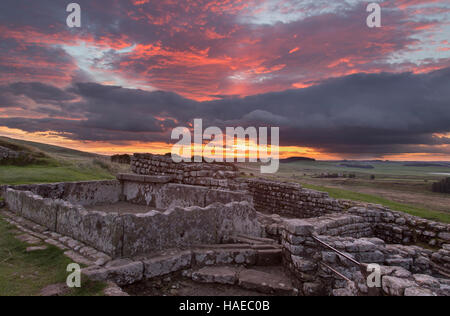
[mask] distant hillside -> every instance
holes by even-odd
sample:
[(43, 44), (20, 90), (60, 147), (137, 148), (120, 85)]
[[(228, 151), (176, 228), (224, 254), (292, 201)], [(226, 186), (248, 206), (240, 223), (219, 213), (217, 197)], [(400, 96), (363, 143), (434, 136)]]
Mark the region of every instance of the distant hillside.
[[(130, 169), (129, 165), (118, 164), (110, 161), (110, 157), (85, 152), (57, 146), (34, 142), (19, 140), (0, 136), (0, 157), (2, 152), (3, 147), (26, 156), (27, 159), (12, 159), (0, 161), (0, 185), (4, 184), (17, 185), (15, 184), (48, 183), (113, 179), (119, 173), (129, 173)], [(3, 150), (4, 153), (8, 151)]]
[(450, 164), (448, 163), (429, 162), (408, 162), (404, 164), (404, 166), (409, 167), (445, 167), (450, 168)]
[(342, 163), (344, 164), (340, 164), (340, 166), (350, 168), (367, 169), (374, 169), (374, 166), (366, 164), (352, 163)]
[(280, 162), (283, 163), (292, 163), (300, 161), (309, 161), (313, 162), (316, 161), (315, 159), (306, 157), (289, 157), (291, 158), (281, 159), (280, 158)]
[(0, 136), (0, 146), (6, 147), (16, 151), (36, 152), (40, 152), (52, 156), (56, 156), (56, 158), (90, 158), (103, 157), (103, 156), (96, 154), (80, 151), (63, 147), (28, 141), (21, 140)]
[(22, 144), (15, 143), (12, 139), (1, 137), (0, 140), (0, 165), (11, 165), (24, 166), (32, 164), (47, 164), (51, 162), (51, 158), (43, 152), (33, 147)]

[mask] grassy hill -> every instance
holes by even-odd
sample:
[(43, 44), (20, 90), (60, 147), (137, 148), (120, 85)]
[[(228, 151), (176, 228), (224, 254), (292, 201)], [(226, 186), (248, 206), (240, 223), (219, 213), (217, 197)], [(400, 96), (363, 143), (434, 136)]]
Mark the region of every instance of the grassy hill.
[(16, 165), (4, 165), (0, 166), (0, 184), (9, 184), (13, 185), (18, 184), (45, 183), (73, 181), (85, 181), (92, 180), (113, 179), (118, 172), (125, 172), (129, 169), (127, 166), (111, 163), (109, 157), (80, 151), (67, 148), (39, 143), (20, 140), (4, 137), (0, 137), (0, 146), (6, 147), (16, 151), (22, 151), (30, 154), (35, 158), (33, 162), (24, 166)]

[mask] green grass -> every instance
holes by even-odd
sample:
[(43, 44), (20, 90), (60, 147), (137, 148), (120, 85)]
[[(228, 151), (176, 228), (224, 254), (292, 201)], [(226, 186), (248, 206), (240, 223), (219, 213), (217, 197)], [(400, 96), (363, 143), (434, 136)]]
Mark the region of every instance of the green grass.
[(359, 193), (342, 189), (332, 188), (308, 184), (301, 184), (306, 188), (329, 193), (330, 197), (337, 199), (344, 199), (364, 202), (382, 205), (393, 210), (402, 212), (406, 213), (423, 218), (437, 221), (445, 223), (450, 223), (450, 213), (446, 213), (427, 209), (395, 202), (381, 197), (367, 194)]
[[(52, 284), (65, 283), (68, 274), (66, 270), (67, 265), (73, 262), (70, 259), (64, 256), (62, 251), (55, 247), (49, 245), (47, 250), (26, 253), (27, 245), (14, 237), (13, 232), (13, 227), (0, 218), (0, 296), (34, 296), (39, 295), (40, 291), (45, 287)], [(78, 289), (73, 289), (66, 295), (71, 296), (95, 296), (102, 295), (106, 284), (98, 282), (87, 281), (82, 279), (82, 287)]]
[(359, 178), (364, 177), (368, 178), (371, 175), (375, 175), (379, 178), (396, 178), (400, 179), (411, 178), (417, 178), (433, 180), (439, 179), (445, 177), (444, 175), (438, 175), (434, 173), (450, 173), (450, 167), (438, 166), (421, 167), (413, 166), (405, 166), (405, 162), (370, 162), (364, 163), (374, 167), (374, 169), (368, 169), (352, 168), (341, 166), (342, 162), (320, 161), (311, 162), (305, 161), (296, 162), (287, 164), (281, 164), (280, 167), (279, 174), (284, 174), (305, 173), (310, 174), (331, 173), (356, 174)]
[(44, 166), (38, 165), (33, 165), (29, 166), (0, 166), (0, 184), (4, 184), (17, 185), (22, 184), (45, 183), (80, 181), (113, 179), (114, 177), (109, 171), (100, 167), (81, 167), (73, 165), (62, 166), (48, 165)]
[(7, 163), (0, 165), (0, 184), (8, 184), (12, 185), (42, 183), (98, 180), (113, 179), (115, 174), (119, 172), (126, 172), (126, 168), (121, 165), (111, 163), (108, 157), (50, 145), (12, 139), (4, 137), (0, 137), (0, 145), (15, 150), (29, 153), (35, 157), (31, 163)]

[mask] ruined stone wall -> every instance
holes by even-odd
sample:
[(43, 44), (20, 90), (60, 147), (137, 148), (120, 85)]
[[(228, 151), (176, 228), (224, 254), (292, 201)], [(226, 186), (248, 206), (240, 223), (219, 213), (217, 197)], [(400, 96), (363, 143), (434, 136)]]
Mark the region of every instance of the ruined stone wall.
[(134, 204), (145, 205), (154, 207), (158, 209), (166, 209), (174, 207), (182, 207), (197, 206), (204, 207), (217, 202), (225, 204), (237, 201), (245, 201), (252, 202), (252, 197), (241, 191), (233, 191), (222, 189), (216, 189), (209, 187), (196, 186), (173, 183), (170, 183), (171, 178), (167, 176), (147, 176), (128, 174), (118, 175), (118, 179), (123, 183), (123, 199)]
[(123, 256), (130, 257), (138, 254), (149, 253), (153, 251), (176, 247), (185, 248), (195, 245), (206, 244), (216, 244), (226, 242), (233, 235), (243, 234), (258, 237), (260, 237), (262, 233), (259, 223), (255, 220), (256, 212), (248, 202), (235, 202), (225, 205), (219, 203), (211, 205), (205, 208), (196, 207), (171, 209), (163, 213), (153, 212), (145, 214), (135, 215), (127, 215), (123, 216), (124, 229), (124, 248)]
[(232, 190), (246, 190), (246, 185), (244, 180), (237, 179), (239, 173), (234, 165), (228, 164), (206, 163), (174, 163), (170, 156), (164, 156), (148, 154), (134, 154), (131, 160), (131, 168), (134, 173), (141, 175), (161, 175), (171, 177), (171, 182), (190, 185), (194, 185), (218, 188), (226, 188)]
[(47, 184), (37, 184), (27, 185), (9, 186), (15, 190), (24, 191), (29, 191), (44, 198), (59, 199), (73, 203), (88, 206), (103, 203), (114, 203), (119, 201), (122, 188), (120, 182), (116, 180), (109, 180), (105, 181), (96, 181), (74, 182)]
[(8, 148), (0, 146), (0, 163), (4, 160), (11, 160), (16, 159), (20, 157), (20, 153), (12, 150)]
[(302, 188), (300, 184), (278, 182), (261, 179), (251, 179), (247, 181), (249, 193), (253, 196), (255, 208), (260, 212), (290, 216), (298, 218), (307, 218), (316, 217), (335, 212), (340, 212), (344, 210), (343, 206), (336, 200), (329, 197), (327, 193), (310, 190)]
[(374, 235), (384, 240), (389, 243), (407, 244), (420, 242), (425, 243), (432, 247), (440, 247), (444, 244), (450, 243), (450, 225), (424, 219), (403, 213), (390, 210), (382, 207), (370, 206), (366, 207), (355, 207), (349, 209), (349, 213), (357, 215), (363, 218), (365, 222), (370, 223), (374, 229)]
[[(369, 238), (339, 237), (334, 235), (337, 228), (352, 225), (348, 222), (361, 222), (353, 215), (348, 215), (349, 219), (345, 221), (345, 214), (334, 218), (327, 216), (315, 220), (311, 219), (303, 220), (299, 219), (285, 220), (282, 234), (283, 260), (285, 265), (299, 281), (298, 287), (302, 290), (304, 295), (366, 295), (370, 293), (367, 287), (367, 273), (359, 267), (330, 249), (320, 244), (313, 236), (362, 263), (371, 264), (375, 263), (381, 267), (382, 281), (382, 287), (370, 294), (401, 296), (406, 295), (450, 295), (450, 281), (442, 276), (436, 278), (431, 276), (444, 272), (442, 262), (438, 263), (437, 259), (444, 261), (450, 245), (444, 245), (442, 249), (437, 252), (415, 246), (389, 245), (379, 238)], [(351, 283), (345, 280), (330, 270), (327, 265), (351, 280)], [(332, 236), (326, 234), (330, 232)]]
[(247, 202), (234, 202), (226, 205), (218, 203), (206, 207), (176, 208), (161, 212), (156, 211), (136, 215), (132, 214), (120, 215), (116, 213), (108, 213), (92, 211), (88, 211), (82, 206), (65, 201), (45, 198), (28, 191), (21, 191), (8, 188), (4, 195), (5, 201), (9, 209), (16, 214), (43, 226), (50, 230), (82, 242), (115, 258), (124, 256), (129, 257), (173, 247), (186, 247), (198, 244), (219, 243), (225, 241), (233, 235), (241, 234), (260, 237), (262, 233), (261, 228), (256, 218), (256, 210)]

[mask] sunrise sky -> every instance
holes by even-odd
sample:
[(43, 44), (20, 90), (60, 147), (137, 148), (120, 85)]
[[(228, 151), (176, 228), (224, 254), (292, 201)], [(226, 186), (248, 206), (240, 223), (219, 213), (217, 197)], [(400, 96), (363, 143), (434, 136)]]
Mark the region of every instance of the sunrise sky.
[(68, 28), (66, 6), (72, 1), (52, 0), (0, 0), (0, 135), (48, 143), (104, 154), (141, 152), (165, 153), (170, 151), (170, 134), (175, 126), (188, 126), (196, 118), (202, 118), (205, 126), (280, 126), (281, 156), (307, 156), (319, 159), (450, 160), (450, 2), (446, 0), (396, 0), (376, 1), (382, 6), (382, 28), (369, 28), (366, 24), (368, 1), (350, 0), (215, 0), (80, 0), (82, 28)]

